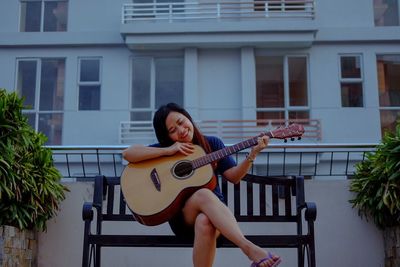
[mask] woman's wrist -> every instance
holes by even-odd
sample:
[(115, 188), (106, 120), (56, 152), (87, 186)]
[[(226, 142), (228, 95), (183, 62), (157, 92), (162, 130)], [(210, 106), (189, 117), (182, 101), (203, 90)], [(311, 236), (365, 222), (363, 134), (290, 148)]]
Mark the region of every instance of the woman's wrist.
[(249, 152), (246, 156), (246, 160), (251, 163), (253, 163), (256, 157), (254, 154), (250, 153)]

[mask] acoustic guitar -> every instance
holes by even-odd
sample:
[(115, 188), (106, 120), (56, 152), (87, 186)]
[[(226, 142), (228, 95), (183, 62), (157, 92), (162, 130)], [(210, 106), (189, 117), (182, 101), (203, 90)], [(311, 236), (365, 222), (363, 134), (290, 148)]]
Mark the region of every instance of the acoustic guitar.
[(208, 188), (212, 190), (217, 186), (217, 180), (214, 175), (211, 163), (257, 144), (258, 142), (258, 137), (266, 135), (271, 138), (284, 139), (291, 138), (293, 141), (295, 137), (300, 139), (304, 132), (303, 125), (292, 124), (286, 127), (281, 127), (269, 132), (264, 133), (234, 145), (206, 154), (200, 146), (195, 145), (194, 152), (186, 157), (181, 153), (172, 156), (168, 156), (147, 160), (137, 163), (129, 163), (125, 168), (121, 177), (121, 188), (126, 202), (136, 220), (142, 224), (147, 225), (159, 225), (171, 219), (182, 207), (187, 198), (197, 190), (201, 188)]

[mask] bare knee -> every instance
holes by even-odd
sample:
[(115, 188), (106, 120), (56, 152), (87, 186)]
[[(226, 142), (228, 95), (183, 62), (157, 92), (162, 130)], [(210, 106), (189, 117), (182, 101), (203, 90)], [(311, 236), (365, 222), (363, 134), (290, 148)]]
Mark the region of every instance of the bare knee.
[(207, 216), (203, 213), (199, 213), (197, 217), (196, 216), (195, 226), (195, 230), (196, 236), (200, 236), (206, 238), (216, 238), (217, 232), (216, 228), (215, 227)]
[(210, 202), (210, 201), (214, 201), (218, 199), (217, 198), (213, 192), (208, 189), (203, 188), (198, 190), (191, 196), (191, 200), (196, 202), (197, 204), (201, 206)]

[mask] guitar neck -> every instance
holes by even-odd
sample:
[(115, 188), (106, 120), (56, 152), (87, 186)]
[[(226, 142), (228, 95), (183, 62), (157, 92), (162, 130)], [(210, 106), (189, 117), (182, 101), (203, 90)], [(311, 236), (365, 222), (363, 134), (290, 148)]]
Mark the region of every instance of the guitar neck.
[(231, 146), (228, 146), (222, 149), (218, 150), (199, 158), (192, 161), (193, 169), (196, 169), (211, 163), (220, 159), (224, 158), (237, 152), (245, 149), (255, 145), (258, 143), (258, 137), (262, 136), (267, 135), (271, 138), (273, 137), (271, 133), (272, 132), (267, 132), (241, 142)]

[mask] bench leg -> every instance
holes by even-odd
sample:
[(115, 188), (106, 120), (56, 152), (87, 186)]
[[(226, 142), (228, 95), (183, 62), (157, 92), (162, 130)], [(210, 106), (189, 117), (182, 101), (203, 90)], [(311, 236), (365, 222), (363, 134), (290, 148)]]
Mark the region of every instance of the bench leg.
[(300, 245), (297, 250), (298, 254), (298, 267), (304, 267), (305, 256), (305, 252), (303, 251), (307, 248), (306, 247), (305, 245)]
[(84, 244), (83, 251), (82, 263), (82, 267), (89, 267), (89, 246), (88, 244)]
[(82, 263), (82, 267), (89, 267), (90, 265), (89, 259), (90, 247), (88, 239), (90, 237), (88, 237), (90, 226), (90, 224), (86, 222), (85, 223), (83, 247)]
[(101, 267), (101, 247), (100, 245), (96, 245), (95, 249), (94, 264), (95, 267)]
[(309, 251), (309, 261), (308, 263), (310, 267), (316, 267), (315, 250), (314, 244), (312, 244), (314, 243), (310, 244)]

